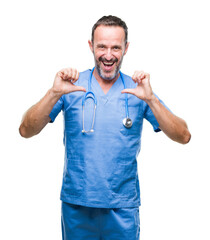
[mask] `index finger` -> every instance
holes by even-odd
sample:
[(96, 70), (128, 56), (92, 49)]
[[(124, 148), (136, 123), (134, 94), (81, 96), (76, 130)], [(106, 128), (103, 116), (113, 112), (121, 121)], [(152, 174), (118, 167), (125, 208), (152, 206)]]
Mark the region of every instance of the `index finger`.
[(79, 71), (76, 70), (75, 75), (71, 82), (74, 83), (79, 79)]

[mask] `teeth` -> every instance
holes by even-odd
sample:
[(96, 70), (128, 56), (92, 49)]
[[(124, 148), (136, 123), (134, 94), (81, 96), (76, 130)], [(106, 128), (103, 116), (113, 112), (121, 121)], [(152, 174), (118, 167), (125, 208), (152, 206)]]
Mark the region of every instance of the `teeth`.
[(104, 62), (103, 61), (104, 65), (109, 66), (113, 65), (113, 62), (108, 63), (110, 62)]

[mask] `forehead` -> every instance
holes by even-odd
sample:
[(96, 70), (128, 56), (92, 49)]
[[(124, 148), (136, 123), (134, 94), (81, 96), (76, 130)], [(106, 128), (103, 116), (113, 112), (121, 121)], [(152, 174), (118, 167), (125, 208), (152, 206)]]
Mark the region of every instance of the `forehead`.
[(125, 33), (123, 28), (118, 26), (108, 26), (100, 25), (95, 29), (94, 36), (94, 42), (97, 43), (102, 43), (119, 44), (123, 44), (125, 40)]

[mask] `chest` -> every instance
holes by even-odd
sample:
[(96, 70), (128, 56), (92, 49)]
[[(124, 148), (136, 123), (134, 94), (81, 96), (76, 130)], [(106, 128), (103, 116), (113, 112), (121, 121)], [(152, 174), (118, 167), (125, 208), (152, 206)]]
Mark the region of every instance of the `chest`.
[(126, 129), (123, 124), (123, 120), (126, 116), (126, 106), (125, 95), (118, 92), (119, 93), (111, 96), (102, 95), (95, 93), (97, 104), (95, 109), (95, 104), (92, 98), (88, 98), (85, 102), (84, 107), (82, 107), (82, 103), (83, 95), (78, 96), (78, 94), (71, 95), (67, 100), (66, 107), (64, 111), (65, 130), (69, 132), (74, 135), (81, 135), (82, 129), (89, 130), (93, 127), (95, 133), (100, 132), (100, 134), (108, 134), (109, 132), (114, 133), (122, 132), (128, 135), (133, 134), (137, 134), (141, 130), (143, 119), (143, 111), (141, 101), (134, 96), (130, 95), (128, 97), (128, 110), (129, 116), (132, 120), (133, 124), (130, 129)]

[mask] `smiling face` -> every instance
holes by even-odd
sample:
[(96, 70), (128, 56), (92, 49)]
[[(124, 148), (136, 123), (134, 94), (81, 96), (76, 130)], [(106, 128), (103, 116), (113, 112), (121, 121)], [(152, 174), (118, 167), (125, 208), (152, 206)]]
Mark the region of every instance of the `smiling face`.
[(123, 28), (122, 27), (114, 26), (110, 26), (100, 25), (95, 29), (93, 42), (89, 41), (89, 44), (90, 48), (94, 55), (95, 64), (98, 76), (103, 80), (114, 80), (118, 78), (119, 71), (123, 60), (123, 56), (126, 54), (128, 47), (128, 42), (126, 45), (125, 40), (125, 33)]

